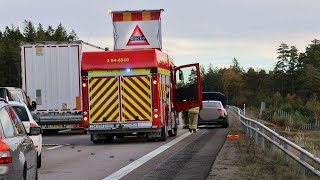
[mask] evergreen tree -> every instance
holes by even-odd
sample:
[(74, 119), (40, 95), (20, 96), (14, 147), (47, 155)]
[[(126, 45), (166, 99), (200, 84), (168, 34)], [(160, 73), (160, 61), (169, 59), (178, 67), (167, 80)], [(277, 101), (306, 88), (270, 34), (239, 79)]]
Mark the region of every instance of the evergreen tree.
[(47, 39), (48, 37), (47, 41), (54, 41), (55, 39), (54, 40), (54, 35), (55, 31), (52, 26), (48, 26), (46, 33), (45, 32)]
[(295, 93), (294, 88), (295, 90), (295, 84), (297, 75), (298, 59), (298, 51), (296, 47), (292, 45), (289, 51), (288, 67), (287, 72), (288, 79), (290, 83), (291, 88), (291, 94), (293, 94)]
[(27, 42), (34, 42), (36, 37), (36, 31), (31, 21), (26, 21), (25, 19), (24, 24), (24, 31), (23, 33), (24, 37), (24, 41)]
[(37, 30), (36, 35), (35, 41), (46, 41), (48, 39), (47, 34), (44, 29), (42, 25), (39, 23), (38, 26)]
[(68, 40), (70, 41), (74, 41), (79, 39), (77, 36), (77, 35), (73, 29), (72, 30), (71, 32), (68, 36)]
[(289, 47), (287, 44), (283, 43), (282, 42), (277, 50), (278, 56), (277, 58), (278, 60), (274, 69), (275, 73), (275, 82), (278, 87), (277, 89), (280, 90), (281, 94), (284, 94), (285, 92), (285, 77), (286, 79), (285, 73), (287, 72), (288, 66), (289, 51)]
[(241, 67), (240, 66), (238, 60), (234, 57), (232, 61), (232, 66), (231, 64), (230, 68), (239, 73), (243, 72), (243, 68)]
[(63, 27), (61, 23), (60, 23), (55, 31), (54, 30), (53, 39), (56, 41), (68, 41), (68, 35), (64, 27)]

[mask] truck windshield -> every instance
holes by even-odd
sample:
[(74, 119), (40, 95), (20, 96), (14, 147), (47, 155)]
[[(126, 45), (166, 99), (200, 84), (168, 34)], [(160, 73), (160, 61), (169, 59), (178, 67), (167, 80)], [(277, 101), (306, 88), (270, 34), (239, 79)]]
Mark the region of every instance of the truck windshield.
[(11, 90), (13, 91), (10, 91), (11, 95), (12, 95), (13, 101), (22, 102), (26, 104), (28, 104), (27, 101), (26, 97), (24, 96), (23, 92), (15, 90)]

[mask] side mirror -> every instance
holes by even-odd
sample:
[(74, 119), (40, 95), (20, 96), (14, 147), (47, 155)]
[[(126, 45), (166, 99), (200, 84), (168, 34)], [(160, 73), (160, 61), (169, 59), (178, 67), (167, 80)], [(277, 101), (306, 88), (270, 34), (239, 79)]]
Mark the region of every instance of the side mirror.
[(30, 127), (30, 131), (29, 135), (32, 135), (30, 136), (34, 135), (38, 135), (43, 133), (43, 131), (41, 127)]
[(37, 105), (35, 101), (32, 101), (31, 109), (34, 110), (36, 109)]

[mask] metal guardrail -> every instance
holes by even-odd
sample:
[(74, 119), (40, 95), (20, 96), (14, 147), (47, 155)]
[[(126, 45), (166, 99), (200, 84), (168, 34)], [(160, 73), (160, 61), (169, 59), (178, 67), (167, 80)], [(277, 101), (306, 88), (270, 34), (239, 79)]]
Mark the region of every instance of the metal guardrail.
[[(302, 176), (305, 176), (305, 167), (316, 175), (320, 177), (320, 171), (314, 167), (306, 161), (306, 157), (313, 161), (315, 163), (320, 166), (320, 158), (314, 155), (303, 148), (294, 143), (282, 136), (263, 124), (255, 120), (248, 118), (244, 116), (242, 110), (238, 108), (233, 106), (228, 106), (238, 113), (240, 122), (243, 129), (249, 137), (255, 140), (256, 145), (260, 145), (259, 148), (263, 151), (265, 151), (265, 139), (269, 141), (270, 143), (269, 149), (272, 156), (275, 156), (274, 145), (283, 152), (283, 159), (284, 163), (288, 164), (288, 155), (294, 160), (300, 164), (299, 174)], [(296, 155), (294, 152), (290, 151), (289, 147), (293, 148), (300, 153), (300, 156)], [(260, 139), (259, 136), (257, 136), (260, 135)]]

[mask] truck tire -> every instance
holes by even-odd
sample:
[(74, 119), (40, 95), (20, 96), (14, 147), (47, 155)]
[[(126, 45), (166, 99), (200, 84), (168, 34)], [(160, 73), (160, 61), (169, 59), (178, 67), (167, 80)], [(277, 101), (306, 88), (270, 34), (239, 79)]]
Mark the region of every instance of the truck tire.
[(168, 131), (168, 135), (171, 137), (178, 135), (177, 134), (177, 128), (175, 127), (176, 128), (172, 128), (172, 130)]
[(92, 133), (90, 136), (90, 140), (95, 144), (101, 144), (102, 142), (103, 141), (94, 139), (94, 135)]
[(166, 125), (165, 126), (161, 128), (161, 136), (159, 140), (162, 141), (166, 141), (167, 139), (167, 133), (168, 133)]
[(25, 163), (24, 166), (22, 174), (22, 178), (20, 179), (25, 180), (27, 179), (27, 168)]
[(109, 143), (113, 143), (114, 137), (114, 135), (106, 135), (106, 138), (104, 142)]
[(228, 119), (226, 117), (223, 121), (222, 126), (224, 128), (228, 128), (229, 126)]
[(37, 168), (41, 168), (41, 164), (42, 162), (41, 157), (41, 153), (37, 158)]

